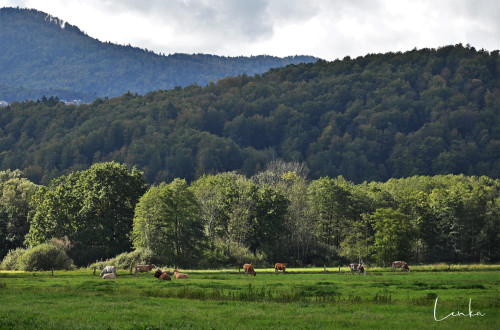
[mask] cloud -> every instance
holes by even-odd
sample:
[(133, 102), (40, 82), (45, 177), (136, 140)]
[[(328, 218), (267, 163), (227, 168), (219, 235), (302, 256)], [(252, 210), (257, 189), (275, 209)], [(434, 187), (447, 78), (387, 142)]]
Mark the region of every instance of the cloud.
[(23, 6), (44, 11), (77, 26), (91, 36), (101, 40), (131, 45), (164, 53), (207, 53), (233, 56), (267, 54), (281, 56), (301, 54), (313, 55), (330, 60), (348, 55), (354, 57), (371, 53), (409, 50), (413, 48), (436, 47), (459, 43), (468, 43), (477, 48), (484, 48), (491, 51), (500, 48), (500, 1), (493, 0), (310, 0), (140, 0), (0, 0), (0, 6)]

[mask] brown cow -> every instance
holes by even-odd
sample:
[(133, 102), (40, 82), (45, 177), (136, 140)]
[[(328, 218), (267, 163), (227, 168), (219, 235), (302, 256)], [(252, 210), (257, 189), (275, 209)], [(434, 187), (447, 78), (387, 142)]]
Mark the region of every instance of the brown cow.
[(176, 268), (174, 271), (174, 278), (177, 279), (188, 279), (188, 275), (183, 273), (178, 272), (178, 271)]
[(362, 274), (366, 275), (366, 272), (363, 265), (362, 264), (354, 263), (350, 263), (349, 266), (351, 274), (353, 274), (354, 271), (358, 271), (358, 274)]
[(157, 267), (153, 264), (148, 264), (150, 265), (136, 265), (133, 267), (135, 276), (137, 276), (139, 272), (144, 272), (148, 273), (153, 269)]
[(281, 263), (276, 263), (275, 266), (275, 275), (279, 274), (278, 273), (278, 271), (283, 271), (283, 274), (287, 273), (285, 271), (287, 264)]
[(393, 272), (396, 268), (402, 268), (401, 271), (406, 270), (407, 272), (411, 272), (408, 265), (405, 261), (393, 261), (392, 264), (392, 268)]
[(156, 277), (160, 280), (166, 280), (170, 281), (171, 279), (168, 273), (158, 268), (157, 267), (154, 276), (155, 277)]
[(256, 276), (256, 273), (252, 264), (244, 264), (243, 269), (244, 267), (244, 271), (246, 276), (247, 276), (249, 272), (250, 273), (254, 276)]

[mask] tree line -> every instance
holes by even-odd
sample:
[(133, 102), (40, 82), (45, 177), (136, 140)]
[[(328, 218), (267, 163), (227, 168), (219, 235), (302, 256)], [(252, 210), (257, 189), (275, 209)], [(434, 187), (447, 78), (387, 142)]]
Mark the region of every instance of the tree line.
[(264, 170), (249, 178), (235, 172), (206, 174), (190, 183), (181, 178), (147, 186), (143, 173), (116, 162), (96, 163), (89, 168), (53, 179), (47, 186), (38, 186), (22, 176), (19, 170), (0, 172), (0, 258), (18, 248), (33, 248), (54, 239), (65, 243), (68, 254), (78, 266), (82, 266), (134, 250), (147, 249), (159, 263), (186, 267), (220, 267), (252, 262), (258, 265), (268, 265), (278, 261), (296, 265), (338, 265), (363, 259), (365, 263), (387, 265), (393, 260), (402, 259), (412, 263), (492, 263), (500, 261), (500, 180), (486, 177), (458, 175), (416, 176), (379, 182), (373, 181), (356, 184), (340, 176), (333, 178), (326, 176), (311, 181), (308, 177), (308, 169), (303, 163), (278, 161), (270, 162)]
[(20, 168), (32, 182), (46, 185), (54, 178), (88, 168), (95, 162), (115, 161), (137, 167), (144, 172), (148, 184), (169, 182), (177, 178), (185, 178), (189, 183), (207, 174), (236, 171), (250, 177), (264, 170), (268, 163), (276, 159), (307, 164), (311, 179), (342, 176), (351, 182), (380, 181), (417, 175), (429, 176), (451, 174), (500, 178), (500, 82), (500, 59), (498, 50), (491, 53), (468, 46), (456, 45), (433, 49), (417, 49), (403, 53), (370, 54), (362, 57), (289, 66), (271, 70), (263, 75), (229, 77), (203, 87), (196, 85), (152, 92), (145, 95), (126, 93), (116, 98), (99, 98), (87, 105), (69, 106), (59, 102), (28, 101), (14, 104), (0, 110), (0, 170)]

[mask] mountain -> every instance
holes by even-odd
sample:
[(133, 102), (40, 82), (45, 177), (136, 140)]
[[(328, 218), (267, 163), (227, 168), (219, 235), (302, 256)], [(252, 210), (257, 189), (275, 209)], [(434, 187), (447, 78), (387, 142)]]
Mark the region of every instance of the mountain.
[(0, 170), (21, 168), (32, 181), (44, 183), (59, 175), (89, 167), (92, 163), (112, 160), (136, 166), (144, 171), (148, 182), (169, 181), (177, 177), (193, 180), (205, 173), (236, 171), (250, 176), (264, 169), (267, 163), (275, 159), (304, 163), (309, 169), (311, 178), (343, 176), (352, 182), (380, 181), (417, 175), (462, 174), (500, 178), (500, 51), (489, 52), (459, 45), (400, 53), (372, 54), (362, 57), (295, 65), (274, 69), (261, 75), (228, 77), (202, 87), (196, 85), (152, 92), (142, 95), (127, 93), (115, 98), (97, 99), (90, 104), (76, 106), (63, 104), (54, 98), (12, 104), (0, 110)]
[(178, 86), (183, 87), (193, 84), (204, 85), (222, 78), (245, 73), (251, 75), (265, 72), (271, 68), (304, 62), (313, 62), (318, 59), (310, 56), (295, 56), (280, 58), (271, 56), (227, 57), (199, 54), (175, 54), (166, 56), (130, 46), (122, 46), (110, 43), (104, 43), (87, 35), (77, 27), (61, 20), (46, 13), (31, 9), (0, 8), (0, 43), (2, 47), (0, 54), (0, 100), (9, 101), (31, 99), (39, 99), (43, 96), (57, 96), (61, 99), (81, 98), (88, 102), (98, 97), (114, 97), (129, 91), (133, 93), (143, 94), (160, 89), (170, 89)]

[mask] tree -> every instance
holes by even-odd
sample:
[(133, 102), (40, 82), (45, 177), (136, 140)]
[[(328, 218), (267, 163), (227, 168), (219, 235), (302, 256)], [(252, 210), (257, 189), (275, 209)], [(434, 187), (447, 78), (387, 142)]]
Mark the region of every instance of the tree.
[(30, 229), (25, 241), (30, 246), (35, 246), (43, 243), (53, 237), (58, 238), (67, 237), (72, 244), (69, 254), (77, 265), (84, 265), (97, 259), (108, 258), (130, 249), (131, 242), (128, 236), (131, 231), (135, 206), (145, 190), (143, 175), (134, 167), (130, 173), (126, 166), (114, 162), (94, 164), (89, 170), (75, 172), (52, 181), (48, 187), (38, 190), (34, 197), (34, 211), (29, 215)]
[(371, 215), (370, 220), (374, 229), (375, 229), (374, 244), (373, 248), (375, 253), (375, 257), (380, 264), (386, 264), (395, 260), (408, 260), (411, 256), (411, 244), (413, 241), (414, 231), (410, 224), (408, 216), (407, 216), (400, 211), (390, 208), (379, 208)]
[(341, 242), (344, 238), (347, 220), (354, 218), (353, 208), (354, 202), (350, 191), (348, 182), (341, 177), (334, 179), (324, 177), (314, 181), (310, 184), (312, 204), (315, 213), (319, 220), (318, 223), (319, 238), (323, 244), (339, 248)]
[(288, 242), (284, 242), (290, 250), (290, 252), (298, 262), (304, 263), (310, 263), (310, 253), (317, 245), (317, 232), (315, 229), (317, 220), (314, 216), (307, 181), (294, 171), (282, 175), (283, 184), (281, 186), (289, 202), (285, 225), (290, 236)]
[(233, 202), (237, 197), (237, 191), (236, 184), (231, 176), (223, 174), (215, 175), (204, 175), (190, 185), (201, 207), (201, 215), (205, 223), (206, 232), (212, 251), (215, 247), (214, 243), (216, 238), (220, 238), (226, 240), (228, 239), (228, 229), (231, 206)]
[(25, 235), (29, 232), (28, 214), (32, 207), (30, 203), (32, 197), (39, 187), (27, 179), (21, 177), (21, 172), (17, 170), (13, 171), (0, 171), (0, 258), (6, 255), (9, 250), (24, 246)]
[(287, 213), (288, 201), (281, 191), (273, 187), (264, 187), (257, 190), (255, 195), (255, 204), (251, 214), (249, 235), (247, 240), (250, 250), (256, 254), (258, 250), (262, 251), (272, 260), (286, 257), (285, 246), (287, 239), (288, 241), (289, 234), (285, 226), (285, 217)]
[(205, 247), (205, 239), (203, 223), (200, 219), (200, 207), (193, 192), (188, 186), (185, 180), (176, 179), (169, 184), (163, 184), (158, 187), (153, 187), (142, 197), (137, 205), (132, 235), (134, 246), (138, 248), (150, 248), (164, 263), (186, 267), (196, 265), (200, 258)]

